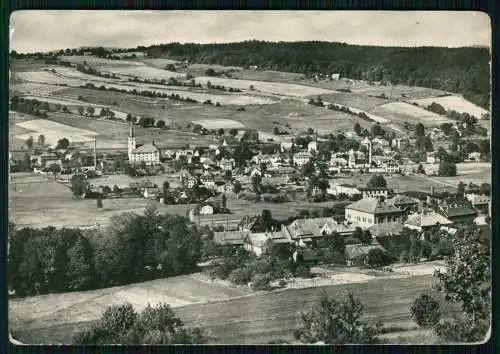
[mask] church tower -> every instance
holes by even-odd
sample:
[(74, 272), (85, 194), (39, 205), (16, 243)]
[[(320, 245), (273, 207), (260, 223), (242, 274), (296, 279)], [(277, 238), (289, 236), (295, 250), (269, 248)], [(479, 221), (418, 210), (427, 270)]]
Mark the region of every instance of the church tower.
[(128, 141), (128, 152), (129, 162), (132, 163), (133, 161), (132, 153), (136, 148), (136, 140), (134, 134), (132, 125), (130, 124), (129, 134)]

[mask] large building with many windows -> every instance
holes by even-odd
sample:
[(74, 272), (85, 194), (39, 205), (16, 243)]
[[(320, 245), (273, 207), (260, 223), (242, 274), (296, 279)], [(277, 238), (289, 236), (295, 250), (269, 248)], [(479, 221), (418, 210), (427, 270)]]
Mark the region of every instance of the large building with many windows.
[(160, 163), (160, 149), (155, 145), (154, 141), (142, 145), (138, 145), (134, 134), (132, 126), (130, 128), (128, 140), (128, 155), (130, 164), (134, 165), (143, 162), (147, 165), (156, 165)]
[(393, 222), (402, 222), (404, 211), (397, 207), (386, 202), (382, 202), (376, 198), (364, 198), (345, 207), (345, 217), (346, 221), (360, 224), (361, 227), (366, 228), (379, 224)]

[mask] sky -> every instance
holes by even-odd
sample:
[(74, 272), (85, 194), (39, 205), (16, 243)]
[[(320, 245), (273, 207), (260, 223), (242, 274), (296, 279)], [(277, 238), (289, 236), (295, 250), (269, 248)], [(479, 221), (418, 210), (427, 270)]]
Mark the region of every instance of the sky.
[(307, 41), (314, 40), (363, 45), (394, 46), (438, 46), (442, 47), (491, 46), (491, 26), (489, 17), (482, 12), (423, 11), (241, 11), (84, 11), (26, 10), (13, 13), (10, 20), (11, 43), (10, 48), (22, 53), (89, 46), (132, 48), (138, 46), (173, 42), (208, 43), (237, 42), (247, 40), (284, 41)]

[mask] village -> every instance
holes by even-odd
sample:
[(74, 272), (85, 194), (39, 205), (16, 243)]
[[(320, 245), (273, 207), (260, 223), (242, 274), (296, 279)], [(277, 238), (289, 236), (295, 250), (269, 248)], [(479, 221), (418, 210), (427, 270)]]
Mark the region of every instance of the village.
[[(317, 41), (317, 34), (300, 41), (241, 40), (236, 42), (206, 40), (207, 32), (232, 18), (211, 14), (222, 22), (198, 20), (195, 27), (186, 16), (175, 26), (194, 33), (194, 44), (152, 37), (165, 31), (166, 19), (151, 25), (165, 14), (137, 13), (126, 18), (116, 13), (100, 26), (118, 25), (121, 42), (93, 45), (82, 38), (68, 43), (59, 38), (51, 43), (12, 46), (9, 58), (9, 113), (7, 283), (10, 340), (14, 344), (418, 344), (479, 342), (489, 335), (491, 304), (490, 257), (493, 211), (491, 97), (489, 48), (464, 43), (465, 47), (434, 46), (434, 33), (428, 32), (430, 47), (419, 44), (387, 46), (394, 39), (360, 45), (345, 40)], [(46, 16), (58, 19), (42, 29), (40, 43), (72, 29), (75, 22), (99, 23), (99, 17)], [(128, 29), (142, 23), (136, 34), (150, 31), (147, 41), (133, 39)], [(357, 17), (341, 23), (355, 32), (364, 27)], [(31, 26), (19, 13), (15, 33)], [(242, 13), (237, 19), (251, 29), (257, 24)], [(44, 34), (52, 25), (58, 33)], [(28, 39), (39, 34), (31, 29)]]

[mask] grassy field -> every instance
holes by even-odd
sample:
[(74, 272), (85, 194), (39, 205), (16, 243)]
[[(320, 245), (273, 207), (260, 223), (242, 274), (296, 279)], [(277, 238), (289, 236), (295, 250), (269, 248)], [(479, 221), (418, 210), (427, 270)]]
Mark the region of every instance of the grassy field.
[(443, 123), (453, 123), (454, 121), (448, 118), (426, 110), (422, 108), (403, 102), (393, 102), (379, 105), (369, 111), (375, 114), (389, 119), (394, 123), (404, 124), (402, 123), (407, 122), (414, 124), (421, 123), (425, 126), (438, 126)]
[[(461, 163), (457, 164), (457, 176), (451, 177), (433, 177), (433, 179), (454, 185), (458, 185), (459, 182), (479, 184), (484, 183), (492, 183), (492, 176), (491, 163), (483, 162), (474, 162), (470, 163)], [(436, 164), (435, 169), (437, 170), (438, 166)]]
[[(430, 187), (437, 187), (441, 188), (446, 187), (437, 180), (415, 175), (406, 176), (396, 175), (383, 176), (386, 179), (388, 187), (394, 189), (395, 192), (418, 191), (430, 192)], [(364, 175), (355, 175), (351, 177), (341, 178), (336, 179), (337, 183), (353, 184), (359, 186), (366, 186), (366, 183), (370, 180), (371, 176), (369, 173)], [(455, 188), (449, 187), (450, 190)]]
[[(391, 102), (386, 99), (374, 97), (369, 96), (357, 93), (352, 93), (337, 92), (328, 94), (324, 95), (321, 95), (322, 100), (328, 102), (339, 104), (360, 109), (370, 111), (372, 108)], [(314, 96), (310, 98), (317, 99)]]
[[(211, 334), (213, 343), (264, 344), (272, 340), (283, 339), (293, 342), (293, 332), (300, 323), (300, 313), (308, 310), (316, 304), (322, 291), (326, 290), (329, 295), (339, 299), (344, 297), (350, 291), (365, 305), (365, 319), (369, 321), (383, 321), (385, 326), (414, 329), (415, 325), (410, 317), (410, 304), (420, 293), (430, 291), (434, 281), (431, 275), (395, 279), (377, 278), (366, 282), (313, 288), (293, 289), (240, 297), (228, 300), (203, 303), (203, 299), (213, 300), (236, 295), (242, 291), (226, 288), (222, 290), (218, 287), (211, 292), (205, 290), (209, 284), (195, 284), (187, 277), (172, 278), (119, 288), (113, 288), (83, 293), (41, 296), (9, 303), (9, 320), (11, 329), (15, 336), (26, 343), (69, 343), (73, 333), (87, 325), (109, 304), (127, 301), (142, 307), (147, 301), (172, 300), (177, 307), (175, 311), (187, 325), (204, 327)], [(202, 298), (201, 303), (182, 306), (182, 302), (191, 295), (195, 301)], [(448, 314), (451, 309), (446, 303), (443, 309), (444, 315)], [(405, 333), (399, 332), (398, 337)]]
[[(98, 210), (96, 206), (96, 200), (89, 199), (81, 200), (74, 198), (70, 190), (66, 185), (56, 182), (50, 177), (39, 176), (23, 173), (11, 174), (11, 179), (9, 183), (9, 219), (21, 227), (42, 227), (50, 225), (57, 227), (87, 227), (95, 224), (106, 225), (113, 215), (129, 212), (142, 213), (148, 202), (145, 198), (133, 198), (103, 199), (103, 210)], [(175, 214), (185, 216), (190, 205), (159, 205), (159, 212)], [(106, 184), (104, 180), (94, 179), (89, 182), (97, 186)], [(110, 182), (115, 183), (110, 177)]]
[(480, 119), (482, 115), (488, 113), (488, 111), (478, 106), (477, 106), (460, 96), (452, 95), (454, 96), (437, 97), (414, 100), (412, 100), (422, 106), (427, 106), (435, 102), (441, 105), (448, 110), (454, 110), (461, 113), (465, 112), (470, 114)]

